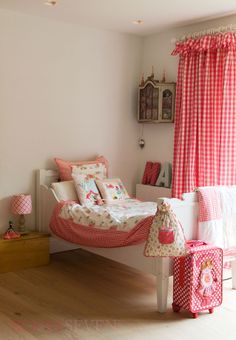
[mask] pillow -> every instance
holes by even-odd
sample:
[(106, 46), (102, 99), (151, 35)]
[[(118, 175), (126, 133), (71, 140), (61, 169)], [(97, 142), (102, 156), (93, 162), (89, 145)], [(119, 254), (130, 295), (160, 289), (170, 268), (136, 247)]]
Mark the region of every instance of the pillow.
[(129, 198), (130, 198), (122, 182), (119, 178), (114, 178), (116, 179), (110, 179), (96, 180), (96, 183), (102, 196), (102, 198), (109, 202), (116, 200), (123, 200)]
[(71, 167), (72, 171), (72, 176), (74, 179), (73, 175), (75, 176), (84, 174), (85, 175), (91, 175), (97, 177), (97, 179), (105, 179), (106, 177), (107, 171), (104, 163), (97, 162), (92, 164), (87, 164), (76, 166), (72, 165)]
[(100, 163), (104, 164), (104, 165), (106, 169), (106, 178), (108, 175), (108, 162), (106, 158), (102, 156), (100, 156), (95, 159), (96, 160), (90, 161), (66, 161), (58, 158), (54, 158), (55, 161), (59, 171), (59, 177), (61, 181), (67, 181), (72, 180), (71, 172), (72, 172), (71, 166), (75, 165), (76, 166), (90, 164)]
[(84, 205), (89, 206), (99, 204), (97, 205), (101, 205), (104, 203), (103, 202), (95, 182), (95, 180), (99, 178), (89, 174), (82, 174), (76, 175), (72, 172), (72, 176), (74, 180), (75, 188), (77, 192), (78, 197), (81, 204), (82, 205)]
[(78, 197), (76, 192), (74, 182), (72, 181), (63, 181), (65, 182), (60, 182), (52, 183), (51, 186), (55, 193), (59, 201), (65, 201), (69, 200), (78, 201)]

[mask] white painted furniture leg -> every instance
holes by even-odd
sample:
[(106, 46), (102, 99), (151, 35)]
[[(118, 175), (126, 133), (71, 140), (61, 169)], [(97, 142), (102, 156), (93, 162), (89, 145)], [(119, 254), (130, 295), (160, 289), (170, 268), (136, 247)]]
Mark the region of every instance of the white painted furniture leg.
[(168, 288), (169, 282), (170, 262), (169, 258), (164, 258), (158, 257), (157, 260), (157, 277), (156, 281), (157, 287), (157, 308), (160, 313), (166, 312), (167, 308)]
[(232, 268), (232, 289), (236, 289), (236, 258), (235, 260), (231, 262)]

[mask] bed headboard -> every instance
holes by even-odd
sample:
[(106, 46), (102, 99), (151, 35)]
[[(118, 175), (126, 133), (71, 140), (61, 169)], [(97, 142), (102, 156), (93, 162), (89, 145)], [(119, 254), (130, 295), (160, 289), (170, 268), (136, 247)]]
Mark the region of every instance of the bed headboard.
[(59, 201), (54, 192), (50, 187), (53, 182), (57, 182), (59, 178), (58, 172), (55, 170), (50, 170), (40, 169), (36, 171), (36, 226), (38, 231), (45, 232), (49, 232), (49, 223), (50, 217), (52, 213), (53, 208), (58, 201)]

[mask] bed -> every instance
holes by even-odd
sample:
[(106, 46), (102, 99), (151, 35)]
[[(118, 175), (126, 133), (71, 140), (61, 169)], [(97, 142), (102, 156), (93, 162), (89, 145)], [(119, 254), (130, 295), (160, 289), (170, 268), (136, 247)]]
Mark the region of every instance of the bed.
[[(132, 267), (141, 271), (152, 274), (156, 276), (157, 302), (157, 310), (160, 312), (165, 312), (167, 308), (167, 301), (169, 278), (172, 274), (172, 261), (168, 258), (148, 258), (143, 255), (145, 243), (130, 246), (111, 248), (99, 248), (76, 244), (63, 240), (51, 233), (49, 225), (53, 210), (59, 201), (54, 190), (51, 188), (51, 184), (58, 181), (58, 171), (41, 169), (37, 171), (36, 181), (37, 197), (37, 229), (41, 232), (48, 232), (52, 234), (50, 249), (52, 253), (81, 248), (93, 253), (107, 258)], [(198, 205), (196, 193), (183, 194), (183, 200), (163, 198), (157, 198), (157, 205), (164, 201), (170, 204), (183, 227), (187, 239), (197, 239), (198, 213)], [(236, 273), (236, 261), (232, 257), (232, 272)], [(236, 288), (236, 275), (233, 275), (233, 288)]]

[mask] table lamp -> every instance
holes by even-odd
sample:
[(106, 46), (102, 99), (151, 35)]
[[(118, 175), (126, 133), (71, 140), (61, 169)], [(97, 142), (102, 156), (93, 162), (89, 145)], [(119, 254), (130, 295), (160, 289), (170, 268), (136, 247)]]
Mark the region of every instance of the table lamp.
[(25, 225), (25, 219), (24, 215), (29, 214), (30, 214), (32, 210), (32, 206), (31, 195), (19, 194), (20, 195), (15, 195), (12, 197), (11, 206), (11, 211), (13, 214), (20, 215), (19, 220), (19, 231), (22, 232), (26, 232)]

